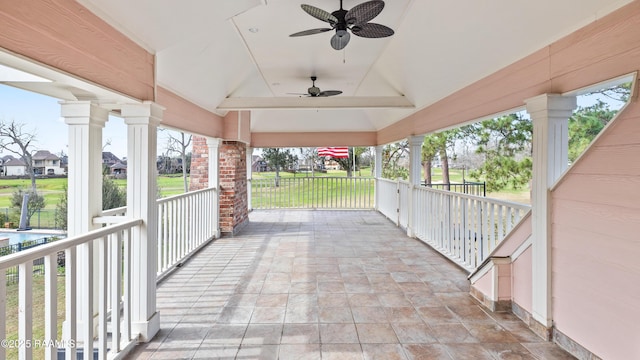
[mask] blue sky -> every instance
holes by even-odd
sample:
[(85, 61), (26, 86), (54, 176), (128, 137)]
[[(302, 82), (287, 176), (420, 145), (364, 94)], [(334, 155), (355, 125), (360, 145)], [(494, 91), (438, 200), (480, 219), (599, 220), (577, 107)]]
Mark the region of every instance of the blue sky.
[[(7, 122), (13, 121), (24, 124), (24, 132), (35, 132), (37, 141), (33, 145), (33, 150), (47, 150), (58, 155), (62, 150), (66, 155), (68, 151), (68, 127), (60, 116), (60, 106), (57, 99), (4, 85), (0, 85), (0, 121)], [(126, 139), (127, 135), (126, 126), (121, 118), (111, 116), (103, 131), (103, 142), (110, 140), (112, 144), (105, 147), (103, 151), (109, 151), (121, 158), (126, 156), (127, 143)], [(179, 134), (172, 131), (161, 131), (158, 136), (158, 155), (165, 150), (167, 142), (167, 133)], [(0, 155), (10, 154), (6, 151)]]

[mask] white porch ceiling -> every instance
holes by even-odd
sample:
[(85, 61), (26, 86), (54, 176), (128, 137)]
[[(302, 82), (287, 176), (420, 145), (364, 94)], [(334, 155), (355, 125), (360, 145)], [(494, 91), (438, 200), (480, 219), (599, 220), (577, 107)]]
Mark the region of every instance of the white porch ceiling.
[[(372, 21), (395, 29), (395, 36), (381, 39), (369, 39), (353, 36), (345, 51), (336, 51), (328, 44), (333, 32), (293, 38), (288, 34), (328, 25), (304, 13), (299, 4), (305, 3), (331, 12), (339, 8), (339, 0), (195, 0), (183, 1), (161, 0), (78, 0), (82, 4), (157, 56), (157, 84), (204, 108), (222, 115), (232, 109), (253, 109), (252, 132), (310, 132), (377, 131), (502, 68), (624, 5), (633, 0), (392, 0), (386, 1), (384, 11)], [(333, 98), (303, 98), (289, 94), (306, 92), (312, 75), (318, 76), (316, 84), (322, 90), (341, 89), (344, 93)], [(344, 8), (349, 9), (366, 0), (344, 0)]]

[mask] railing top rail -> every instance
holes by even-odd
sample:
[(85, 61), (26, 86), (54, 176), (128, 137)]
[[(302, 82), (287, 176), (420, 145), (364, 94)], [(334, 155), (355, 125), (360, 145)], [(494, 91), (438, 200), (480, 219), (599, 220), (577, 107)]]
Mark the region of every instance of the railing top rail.
[(34, 260), (55, 252), (61, 251), (114, 233), (123, 230), (143, 224), (143, 219), (132, 219), (127, 221), (113, 225), (108, 226), (88, 232), (84, 234), (73, 237), (60, 240), (43, 245), (16, 253), (0, 257), (0, 269), (4, 269), (19, 265), (19, 264)]
[(391, 183), (395, 184), (397, 181), (398, 180), (394, 180), (385, 178), (377, 178), (377, 180), (384, 182), (390, 183), (391, 185)]
[(185, 198), (199, 193), (210, 192), (214, 192), (218, 190), (215, 188), (206, 188), (204, 189), (196, 190), (181, 194), (179, 194), (171, 196), (165, 198), (157, 199), (157, 203), (160, 204), (166, 202), (168, 202), (182, 198)]
[[(369, 176), (350, 176), (352, 177), (340, 176), (300, 176), (298, 177), (280, 177), (280, 181), (292, 180), (313, 179), (339, 179), (372, 180), (376, 178)], [(253, 181), (271, 181), (275, 180), (275, 177), (270, 177), (266, 178), (252, 178)]]
[(414, 186), (416, 190), (429, 192), (440, 193), (445, 195), (476, 200), (484, 202), (507, 206), (514, 208), (523, 210), (527, 210), (531, 208), (531, 206), (526, 204), (518, 203), (505, 200), (497, 199), (474, 195), (455, 192), (444, 190), (437, 189), (423, 186)]
[(112, 216), (120, 214), (126, 214), (127, 208), (127, 206), (121, 206), (123, 207), (119, 207), (106, 210), (103, 210), (101, 216)]

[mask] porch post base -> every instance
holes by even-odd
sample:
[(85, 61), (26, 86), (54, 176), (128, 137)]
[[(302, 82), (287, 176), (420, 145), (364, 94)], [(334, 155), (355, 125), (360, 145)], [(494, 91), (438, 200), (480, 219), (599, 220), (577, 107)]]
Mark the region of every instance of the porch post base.
[(158, 333), (160, 329), (160, 312), (155, 312), (148, 321), (140, 322), (132, 322), (132, 334), (139, 334), (138, 342), (147, 342), (151, 340)]
[(516, 303), (512, 301), (512, 313), (522, 320), (535, 334), (539, 336), (546, 341), (552, 341), (553, 327), (554, 326), (548, 327), (539, 322), (533, 317), (531, 313), (521, 307)]

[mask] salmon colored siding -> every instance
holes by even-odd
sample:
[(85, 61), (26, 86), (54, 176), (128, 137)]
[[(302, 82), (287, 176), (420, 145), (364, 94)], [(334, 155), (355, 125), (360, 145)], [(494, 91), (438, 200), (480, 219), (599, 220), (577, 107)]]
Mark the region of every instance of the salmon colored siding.
[[(493, 274), (493, 270), (489, 270), (479, 279), (472, 286), (478, 291), (482, 293), (485, 297), (490, 298), (492, 294)], [(496, 300), (495, 298), (491, 300)]]
[(513, 301), (526, 311), (530, 313), (532, 312), (532, 249), (530, 247), (522, 253), (512, 264), (512, 272), (513, 278), (512, 285)]
[(221, 117), (202, 108), (197, 106), (181, 97), (162, 87), (158, 87), (157, 94), (157, 102), (165, 108), (163, 116), (162, 126), (178, 128), (193, 133), (214, 138), (222, 138), (224, 125)]
[(376, 132), (352, 132), (330, 133), (326, 132), (324, 133), (252, 133), (251, 143), (253, 147), (271, 147), (284, 146), (281, 144), (286, 144), (290, 147), (313, 147), (336, 146), (371, 146), (376, 144)]
[(640, 332), (637, 325), (640, 320), (640, 263), (637, 258), (640, 253), (640, 169), (638, 158), (640, 151), (640, 106), (636, 101), (627, 107), (561, 181), (552, 192), (553, 206), (552, 228), (553, 300), (553, 318), (557, 329), (603, 359), (623, 359), (640, 358)]
[(11, 2), (11, 6), (2, 6), (0, 13), (0, 47), (38, 62), (61, 70), (139, 100), (154, 100), (154, 92), (155, 80), (154, 75), (155, 57), (122, 34), (101, 19), (73, 0), (25, 0), (15, 1), (3, 0), (4, 3)]

